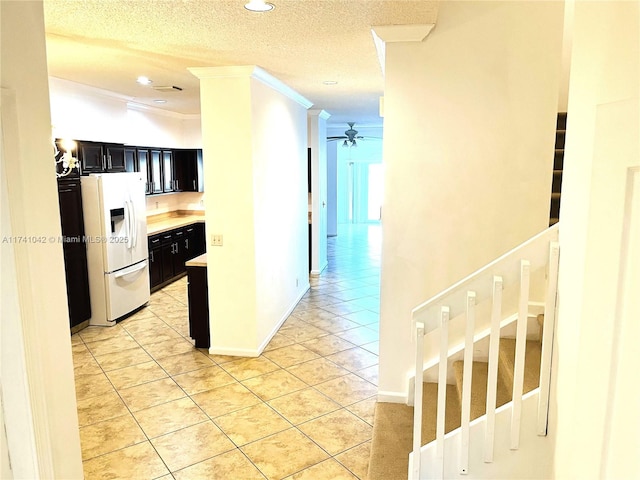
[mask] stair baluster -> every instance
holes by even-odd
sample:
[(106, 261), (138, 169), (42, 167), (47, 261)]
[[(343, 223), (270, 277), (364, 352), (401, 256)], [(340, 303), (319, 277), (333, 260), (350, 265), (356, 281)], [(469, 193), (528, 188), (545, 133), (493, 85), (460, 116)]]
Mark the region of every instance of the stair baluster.
[(522, 400), (524, 380), (524, 371), (527, 327), (530, 283), (530, 262), (527, 260), (521, 260), (520, 275), (520, 290), (516, 337), (513, 390), (512, 397), (513, 405), (511, 423), (511, 449), (514, 450), (518, 449), (520, 440), (520, 433), (522, 406)]
[(489, 349), (487, 391), (486, 408), (487, 421), (485, 437), (484, 454), (484, 461), (490, 464), (493, 460), (494, 443), (495, 429), (495, 417), (497, 390), (498, 366), (499, 345), (500, 331), (500, 324), (502, 317), (502, 301), (503, 279), (499, 276), (493, 276), (491, 323), (490, 344)]
[(437, 467), (439, 474), (439, 478), (444, 478), (444, 447), (445, 425), (446, 396), (447, 388), (448, 340), (450, 310), (448, 306), (442, 306), (440, 314), (440, 350), (438, 388), (437, 418), (436, 427), (436, 449)]
[(422, 415), (423, 389), (421, 384), (423, 376), (424, 342), (425, 328), (424, 323), (418, 321), (415, 325), (416, 331), (415, 371), (414, 406), (413, 452), (410, 456), (410, 478), (413, 480), (420, 480), (421, 456), (422, 434)]
[(475, 326), (475, 313), (476, 293), (473, 291), (467, 291), (467, 305), (465, 341), (464, 354), (463, 377), (463, 386), (461, 420), (461, 438), (460, 461), (460, 474), (468, 474), (469, 454), (469, 427), (471, 412), (471, 396), (473, 361), (473, 353)]
[(537, 431), (538, 435), (545, 436), (547, 432), (548, 413), (550, 389), (551, 367), (553, 337), (555, 329), (557, 288), (559, 255), (559, 242), (550, 242), (549, 253), (549, 260), (547, 278), (547, 286), (545, 296), (544, 319), (544, 327), (542, 331), (541, 367), (540, 372), (540, 392), (538, 402), (538, 410)]

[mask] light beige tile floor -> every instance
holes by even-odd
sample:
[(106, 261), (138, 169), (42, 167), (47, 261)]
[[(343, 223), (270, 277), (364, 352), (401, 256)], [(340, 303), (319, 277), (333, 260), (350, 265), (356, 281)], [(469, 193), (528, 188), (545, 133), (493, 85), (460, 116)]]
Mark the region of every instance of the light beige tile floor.
[(225, 480), (278, 479), (366, 479), (378, 378), (379, 278), (380, 226), (340, 226), (339, 235), (328, 240), (328, 266), (320, 277), (312, 278), (309, 290), (260, 357), (252, 359), (208, 354), (207, 350), (195, 349), (189, 341), (185, 278), (181, 279), (153, 294), (148, 306), (112, 328), (90, 327), (72, 337), (78, 411), (85, 475), (86, 479), (167, 479), (190, 480), (220, 478)]

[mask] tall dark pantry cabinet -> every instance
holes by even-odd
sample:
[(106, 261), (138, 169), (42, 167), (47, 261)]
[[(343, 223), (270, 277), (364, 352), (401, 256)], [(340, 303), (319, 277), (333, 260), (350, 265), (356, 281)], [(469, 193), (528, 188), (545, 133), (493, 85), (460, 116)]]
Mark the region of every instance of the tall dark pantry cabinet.
[(79, 325), (91, 318), (91, 309), (89, 291), (87, 260), (80, 179), (78, 175), (72, 176), (58, 178), (58, 194), (60, 210), (63, 248), (70, 326), (73, 333)]

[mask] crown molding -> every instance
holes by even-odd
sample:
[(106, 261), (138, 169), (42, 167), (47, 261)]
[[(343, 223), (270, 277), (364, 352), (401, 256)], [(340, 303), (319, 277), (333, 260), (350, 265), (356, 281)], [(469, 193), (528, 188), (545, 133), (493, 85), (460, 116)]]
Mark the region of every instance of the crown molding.
[(385, 67), (386, 43), (407, 42), (420, 42), (424, 41), (434, 28), (436, 24), (411, 24), (409, 25), (388, 25), (374, 26), (371, 30), (380, 66), (382, 71), (383, 77), (385, 76)]
[(255, 65), (248, 65), (246, 66), (199, 67), (192, 67), (188, 68), (189, 72), (201, 80), (205, 79), (243, 77), (253, 78), (261, 82), (301, 105), (307, 110), (314, 104), (287, 85), (261, 68)]
[(307, 113), (308, 113), (308, 116), (317, 116), (322, 119), (327, 120), (331, 117), (331, 114), (326, 111), (322, 109), (309, 109)]

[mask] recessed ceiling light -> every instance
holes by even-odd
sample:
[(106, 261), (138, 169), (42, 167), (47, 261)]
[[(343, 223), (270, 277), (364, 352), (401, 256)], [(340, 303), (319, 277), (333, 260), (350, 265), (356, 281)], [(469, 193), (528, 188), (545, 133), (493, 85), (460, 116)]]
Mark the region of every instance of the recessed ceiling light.
[(152, 80), (145, 76), (139, 76), (136, 81), (140, 84), (143, 85), (148, 85), (152, 83), (153, 83)]
[(266, 12), (271, 10), (275, 8), (274, 4), (266, 2), (265, 0), (251, 0), (246, 4), (244, 6), (245, 9), (255, 12)]
[(321, 82), (325, 85), (335, 85), (339, 83), (336, 81), (326, 80), (328, 81), (325, 81)]
[(153, 100), (155, 102), (153, 103), (162, 104), (167, 103), (167, 101), (163, 99), (157, 99)]

